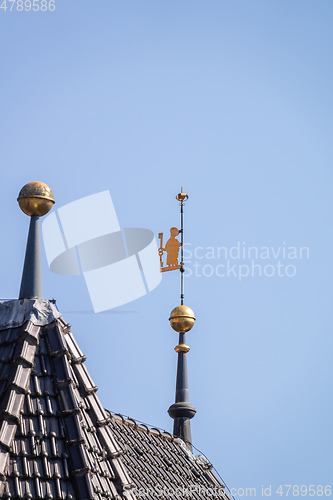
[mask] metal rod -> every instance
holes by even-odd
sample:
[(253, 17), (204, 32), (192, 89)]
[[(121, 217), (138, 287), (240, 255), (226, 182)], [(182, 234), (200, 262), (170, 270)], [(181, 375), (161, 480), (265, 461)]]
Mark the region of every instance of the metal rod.
[(181, 250), (181, 265), (180, 269), (181, 277), (181, 297), (180, 295), (181, 301), (181, 305), (183, 305), (184, 301), (184, 270), (183, 251), (184, 234), (183, 219), (183, 201), (181, 201)]

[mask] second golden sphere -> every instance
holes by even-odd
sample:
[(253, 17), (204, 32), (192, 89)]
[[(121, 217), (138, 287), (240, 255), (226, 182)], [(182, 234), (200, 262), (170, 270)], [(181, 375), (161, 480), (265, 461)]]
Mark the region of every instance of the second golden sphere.
[(174, 308), (171, 313), (169, 318), (171, 327), (176, 331), (180, 333), (185, 333), (192, 329), (195, 321), (195, 318), (193, 310), (187, 306), (181, 305)]

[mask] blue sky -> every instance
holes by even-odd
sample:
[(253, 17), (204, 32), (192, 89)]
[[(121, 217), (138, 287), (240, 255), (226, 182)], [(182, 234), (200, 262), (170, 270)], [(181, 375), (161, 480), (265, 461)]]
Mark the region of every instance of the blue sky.
[[(174, 198), (181, 185), (190, 196), (186, 206), (186, 239), (190, 249), (240, 246), (309, 248), (309, 259), (258, 259), (255, 264), (276, 266), (277, 262), (296, 267), (295, 276), (218, 277), (216, 267), (227, 262), (217, 258), (191, 259), (192, 276), (187, 278), (185, 301), (197, 315), (196, 325), (188, 336), (190, 397), (198, 412), (192, 423), (193, 444), (206, 454), (231, 488), (255, 487), (260, 498), (262, 485), (272, 485), (272, 498), (281, 498), (275, 491), (279, 485), (328, 485), (332, 478), (332, 324), (330, 312), (332, 296), (332, 250), (331, 219), (333, 106), (332, 101), (333, 6), (331, 0), (273, 0), (201, 1), (55, 0), (55, 12), (0, 11), (1, 70), (0, 155), (2, 180), (0, 184), (2, 232), (0, 279), (1, 298), (17, 298), (29, 219), (18, 210), (16, 198), (21, 186), (32, 180), (45, 181), (53, 190), (58, 207), (82, 197), (109, 189), (122, 227), (142, 227), (167, 234), (170, 227), (179, 225), (179, 208)], [(105, 407), (171, 431), (173, 423), (165, 411), (174, 400), (177, 337), (168, 324), (169, 313), (179, 302), (179, 273), (166, 273), (157, 289), (140, 299), (108, 313), (94, 314), (83, 278), (51, 274), (43, 254), (44, 298), (55, 298), (87, 358), (87, 364)], [(206, 266), (206, 276), (195, 276), (194, 263)], [(251, 259), (235, 259), (231, 264), (251, 266)]]

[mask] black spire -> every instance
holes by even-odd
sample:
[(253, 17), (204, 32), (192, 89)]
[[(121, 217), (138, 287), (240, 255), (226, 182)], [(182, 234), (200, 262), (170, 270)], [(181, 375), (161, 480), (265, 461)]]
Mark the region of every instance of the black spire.
[(23, 271), (19, 296), (19, 299), (28, 298), (33, 298), (42, 299), (42, 284), (41, 263), (40, 240), (40, 231), (39, 216), (33, 215), (31, 217), (28, 237)]
[[(196, 411), (193, 405), (189, 403), (188, 373), (187, 372), (187, 353), (190, 349), (185, 342), (185, 332), (179, 332), (179, 344), (174, 348), (178, 354), (176, 388), (175, 403), (170, 406), (168, 410), (170, 417), (174, 419), (173, 434), (185, 441), (187, 447), (192, 451), (192, 445), (190, 421), (195, 415)], [(187, 310), (185, 313), (191, 310), (185, 306), (179, 306), (177, 309), (183, 308)], [(189, 319), (184, 316), (184, 320)], [(194, 322), (194, 315), (193, 317), (193, 324)]]
[(52, 191), (46, 184), (39, 182), (30, 182), (22, 188), (17, 199), (19, 203), (20, 207), (23, 212), (31, 217), (25, 257), (20, 290), (19, 299), (42, 299), (42, 283), (41, 262), (40, 239), (40, 230), (39, 217), (45, 215), (52, 207), (54, 203), (54, 199)]

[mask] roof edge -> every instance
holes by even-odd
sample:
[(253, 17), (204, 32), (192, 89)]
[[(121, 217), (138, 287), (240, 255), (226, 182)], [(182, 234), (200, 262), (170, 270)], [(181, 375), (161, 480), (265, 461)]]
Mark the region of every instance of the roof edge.
[(12, 300), (0, 302), (0, 330), (4, 330), (18, 327), (29, 321), (36, 326), (44, 326), (51, 323), (61, 317), (61, 315), (54, 303), (48, 300), (38, 299), (18, 299), (16, 300)]
[(113, 413), (106, 409), (106, 411), (112, 420), (116, 421), (125, 425), (129, 427), (133, 427), (135, 429), (150, 435), (160, 436), (164, 440), (181, 444), (184, 444), (184, 441), (180, 438), (176, 436), (165, 430), (145, 424), (139, 421), (136, 421), (133, 417), (126, 416), (120, 413)]

